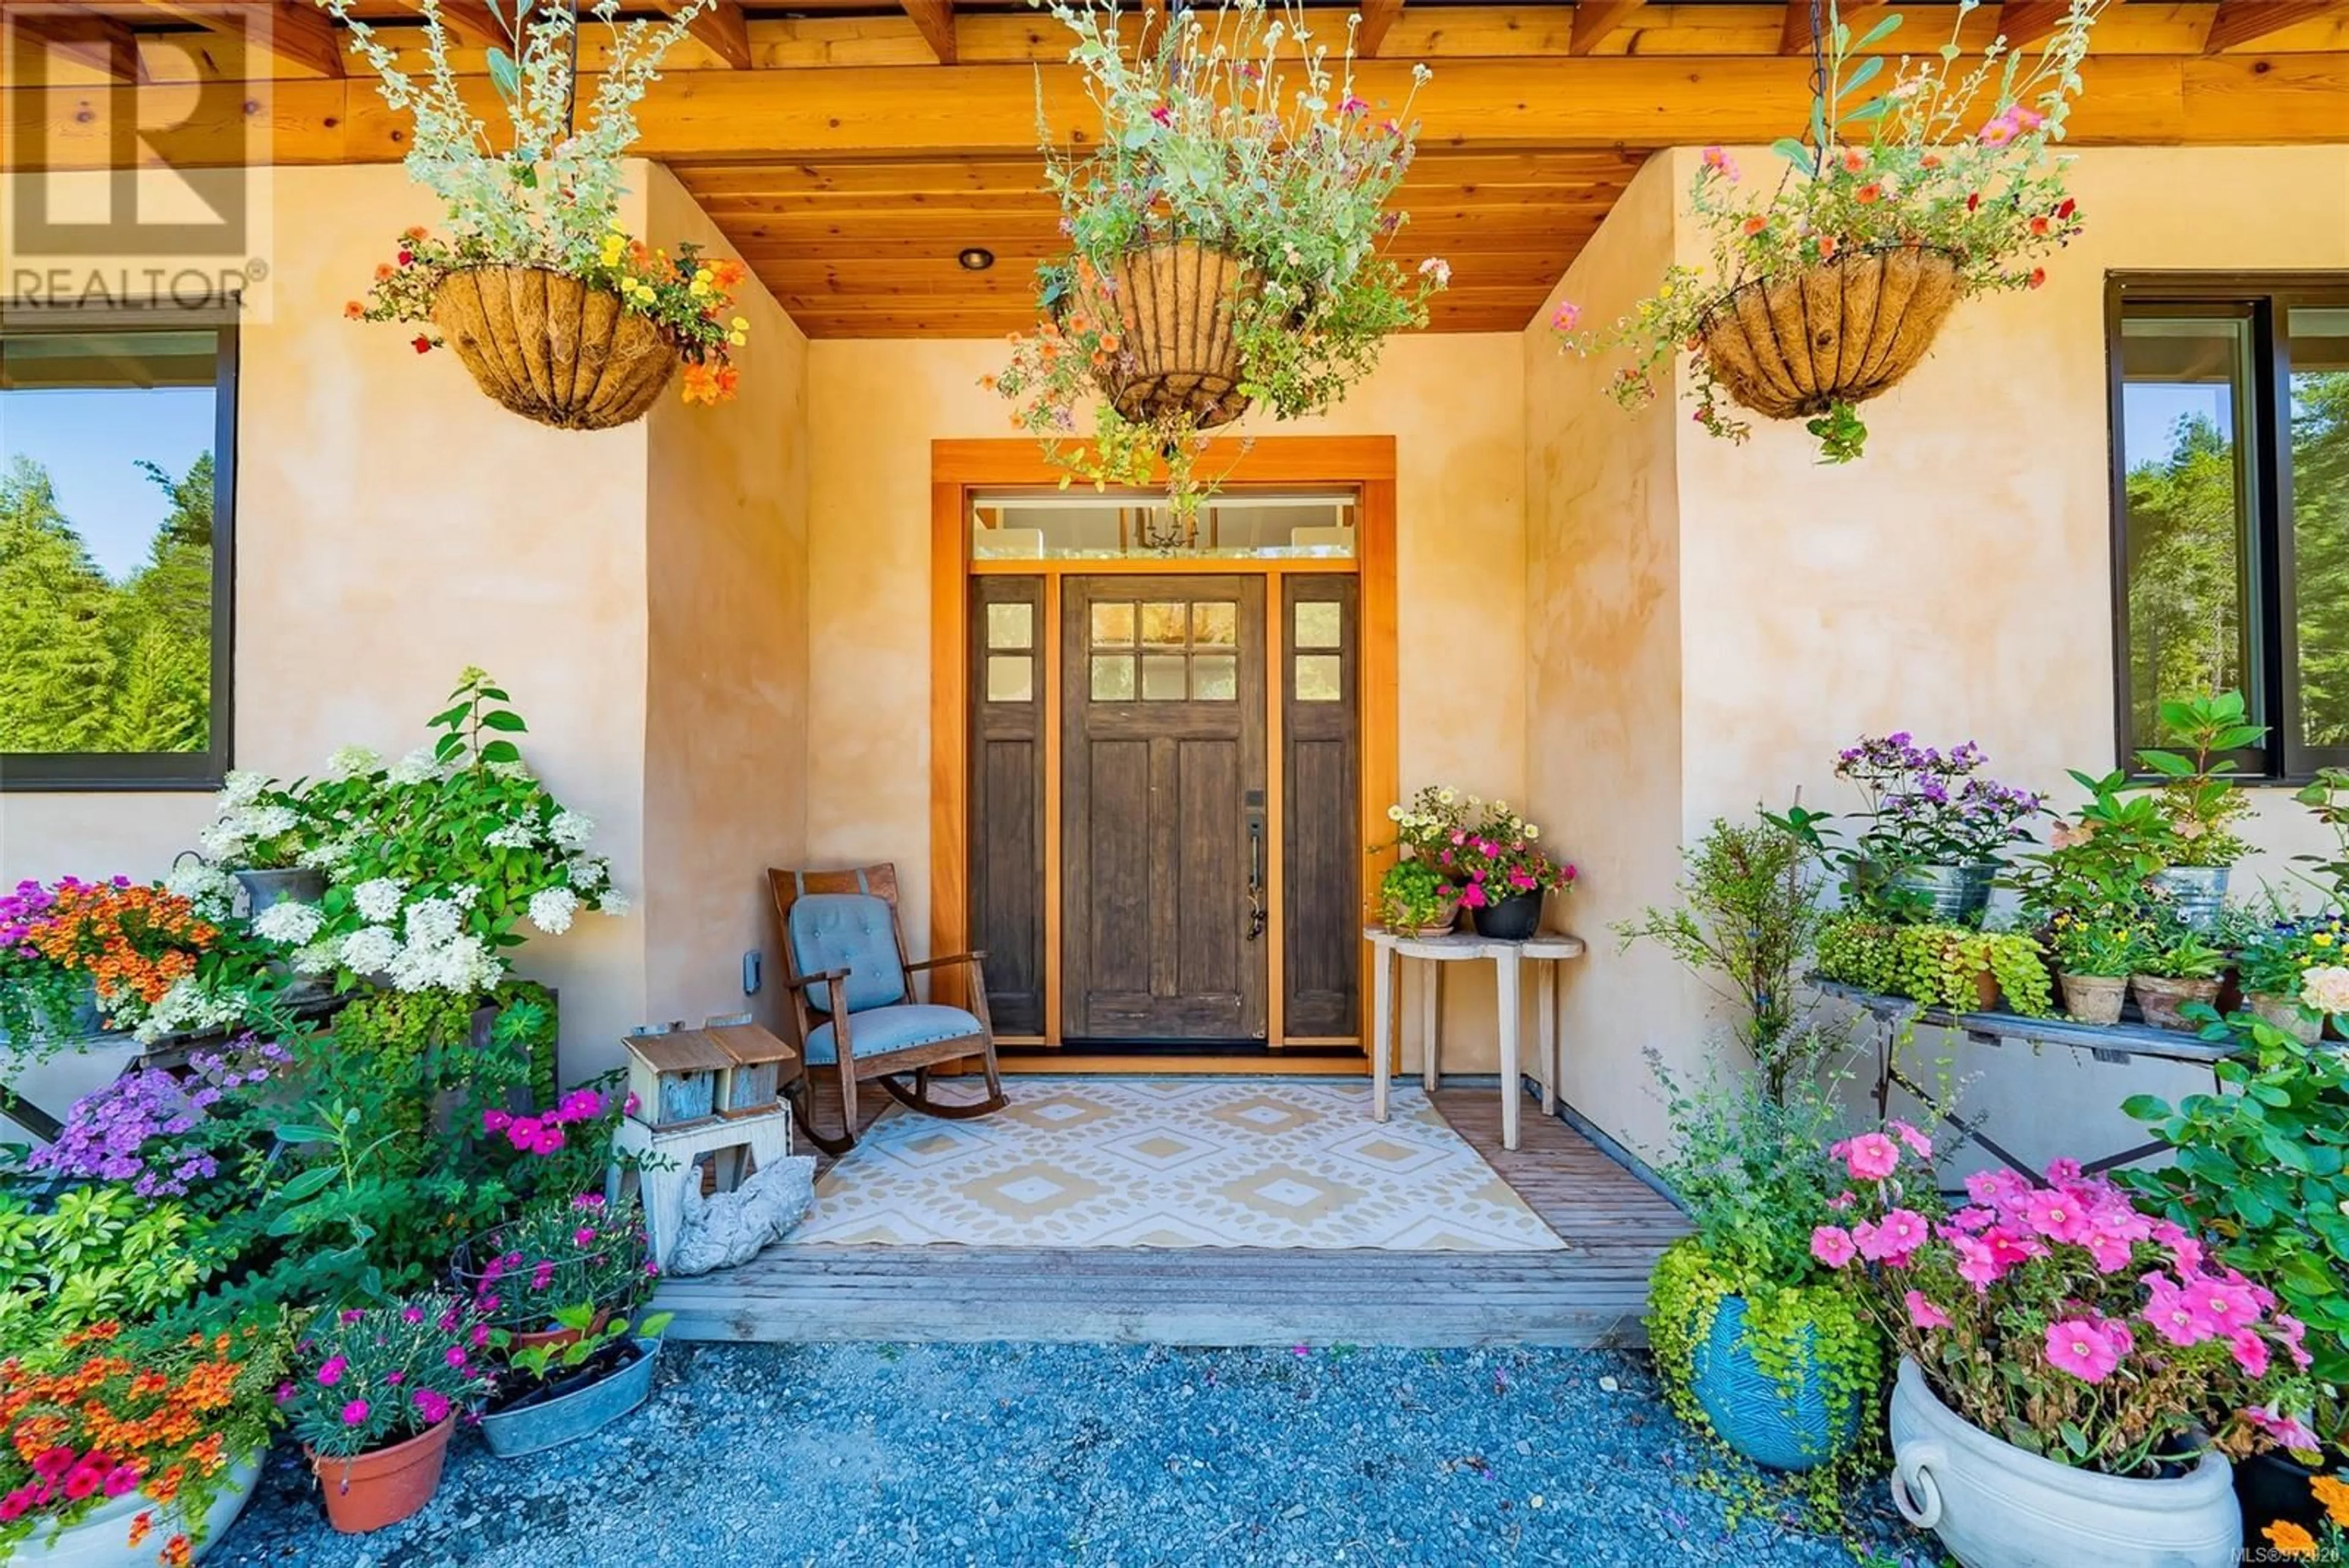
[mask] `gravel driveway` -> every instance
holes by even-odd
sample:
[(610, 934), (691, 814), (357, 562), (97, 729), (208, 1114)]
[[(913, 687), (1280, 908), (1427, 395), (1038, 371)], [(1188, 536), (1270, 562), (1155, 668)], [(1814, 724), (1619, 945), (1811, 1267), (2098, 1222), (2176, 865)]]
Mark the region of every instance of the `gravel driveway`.
[[(254, 1503), (206, 1563), (509, 1568), (881, 1564), (1556, 1564), (1596, 1568), (1687, 1561), (1738, 1568), (1856, 1568), (1847, 1547), (1765, 1519), (1726, 1528), (1723, 1503), (1692, 1479), (1705, 1461), (1660, 1404), (1643, 1358), (1614, 1352), (1178, 1349), (1157, 1346), (856, 1345), (675, 1345), (666, 1353), (654, 1401), (601, 1435), (533, 1459), (503, 1462), (461, 1434), (436, 1501), (412, 1521), (367, 1538), (339, 1538), (326, 1526), (296, 1457), (281, 1445)], [(1928, 1568), (1925, 1543), (1875, 1521), (1878, 1568)]]

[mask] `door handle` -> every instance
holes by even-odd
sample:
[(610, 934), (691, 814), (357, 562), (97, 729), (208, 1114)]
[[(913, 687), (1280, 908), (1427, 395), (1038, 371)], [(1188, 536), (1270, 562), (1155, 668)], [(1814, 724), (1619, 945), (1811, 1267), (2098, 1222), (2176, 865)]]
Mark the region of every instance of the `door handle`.
[(1266, 909), (1263, 857), (1264, 848), (1264, 824), (1260, 814), (1251, 813), (1247, 820), (1249, 864), (1246, 895), (1247, 909), (1245, 940), (1251, 942), (1259, 939), (1267, 928), (1268, 913)]

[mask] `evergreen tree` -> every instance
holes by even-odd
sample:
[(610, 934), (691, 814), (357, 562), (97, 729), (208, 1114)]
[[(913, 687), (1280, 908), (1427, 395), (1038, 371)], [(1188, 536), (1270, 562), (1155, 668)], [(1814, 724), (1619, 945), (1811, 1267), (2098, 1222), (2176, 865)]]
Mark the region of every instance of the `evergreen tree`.
[(0, 751), (37, 752), (80, 751), (104, 747), (110, 729), (109, 711), (118, 662), (107, 631), (113, 590), (59, 509), (48, 474), (29, 458), (20, 454), (0, 478), (0, 606), (8, 607), (0, 618)]

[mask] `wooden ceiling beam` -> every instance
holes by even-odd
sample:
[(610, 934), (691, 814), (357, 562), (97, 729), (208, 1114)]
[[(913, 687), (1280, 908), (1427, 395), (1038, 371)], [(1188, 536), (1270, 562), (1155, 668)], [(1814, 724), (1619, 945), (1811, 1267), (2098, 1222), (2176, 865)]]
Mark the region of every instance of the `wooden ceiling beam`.
[(926, 41), (938, 64), (950, 66), (957, 63), (957, 54), (953, 0), (900, 0), (901, 6)]
[(1355, 30), (1353, 41), (1356, 57), (1365, 59), (1376, 57), (1389, 33), (1402, 13), (1405, 0), (1361, 0), (1359, 14), (1361, 20)]
[(241, 3), (237, 0), (143, 0), (147, 9), (157, 16), (210, 30), (325, 78), (343, 78), (345, 36), (320, 8), (305, 0), (260, 0), (256, 3)]
[[(513, 40), (482, 0), (439, 0), (438, 8), (444, 29), (458, 42), (478, 47), (501, 47), (512, 51)], [(420, 15), (428, 9), (424, 0), (402, 0), (405, 5)]]
[[(1786, 0), (1781, 28), (1779, 52), (1782, 56), (1809, 56), (1812, 41), (1812, 0)], [(1868, 3), (1853, 3), (1836, 7), (1842, 24), (1849, 29), (1855, 39), (1863, 36), (1895, 7), (1887, 0), (1872, 0)], [(1821, 26), (1828, 26), (1826, 0), (1818, 0)], [(1897, 47), (1897, 38), (1885, 47)]]
[(1577, 57), (1588, 55), (1643, 5), (1645, 0), (1575, 0), (1568, 53)]
[[(726, 67), (734, 69), (750, 69), (755, 62), (747, 21), (739, 0), (712, 0), (688, 23), (688, 35), (709, 48)], [(664, 9), (673, 15), (684, 9), (690, 0), (659, 0)]]
[(2210, 55), (2253, 41), (2298, 24), (2349, 11), (2349, 5), (2340, 0), (2313, 0), (2313, 4), (2292, 0), (2260, 0), (2255, 4), (2241, 0), (2222, 0), (2213, 14), (2202, 52)]
[(121, 20), (77, 7), (69, 11), (48, 8), (33, 15), (11, 10), (0, 24), (11, 49), (35, 48), (51, 53), (120, 83), (144, 79), (136, 35)]
[(2071, 13), (2070, 0), (2010, 0), (2000, 8), (1999, 31), (2010, 50), (2024, 49), (2054, 33)]

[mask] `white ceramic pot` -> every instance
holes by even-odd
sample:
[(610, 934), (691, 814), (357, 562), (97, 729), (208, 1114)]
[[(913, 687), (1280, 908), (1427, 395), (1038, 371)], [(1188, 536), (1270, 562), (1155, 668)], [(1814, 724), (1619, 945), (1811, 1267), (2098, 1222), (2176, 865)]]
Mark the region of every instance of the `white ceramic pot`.
[[(11, 1566), (38, 1564), (42, 1568), (152, 1568), (162, 1542), (186, 1527), (178, 1507), (160, 1505), (140, 1491), (106, 1501), (49, 1542), (45, 1530), (36, 1529), (33, 1537), (18, 1544), (7, 1561)], [(264, 1456), (258, 1454), (231, 1467), (223, 1488), (205, 1512), (202, 1543), (194, 1550), (196, 1562), (221, 1541), (244, 1507), (257, 1486)], [(153, 1529), (140, 1547), (127, 1544), (131, 1521), (140, 1511), (154, 1511)]]
[(1948, 1552), (1965, 1568), (2236, 1568), (2242, 1546), (2241, 1521), (2228, 1462), (2215, 1452), (2206, 1453), (2192, 1471), (2176, 1480), (2127, 1480), (2055, 1463), (1992, 1437), (1949, 1410), (1936, 1397), (1913, 1362), (1903, 1359), (1890, 1402), (1889, 1429), (1896, 1464), (1890, 1486), (1896, 1505), (1912, 1526), (1935, 1531)]

